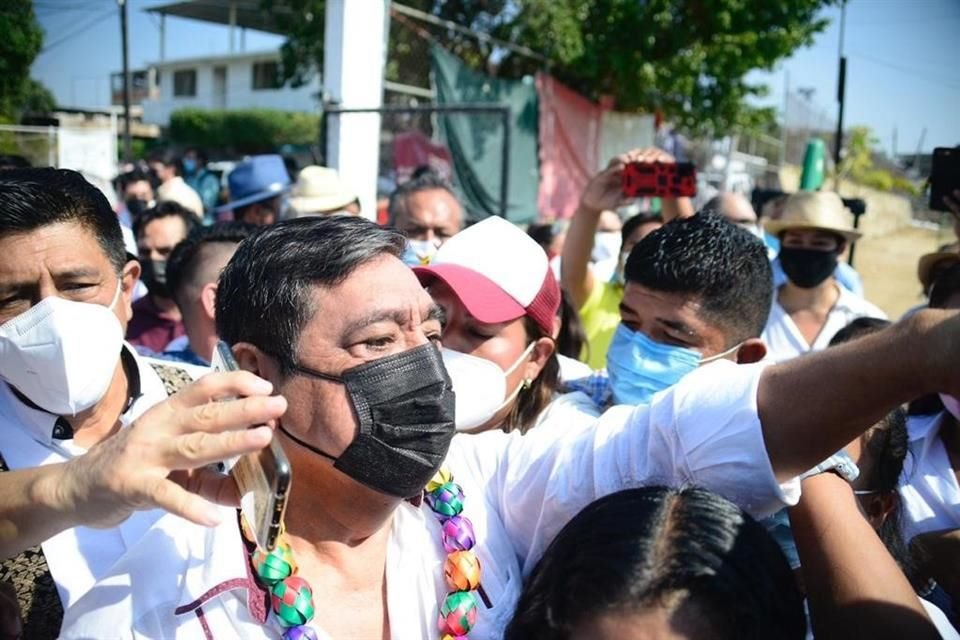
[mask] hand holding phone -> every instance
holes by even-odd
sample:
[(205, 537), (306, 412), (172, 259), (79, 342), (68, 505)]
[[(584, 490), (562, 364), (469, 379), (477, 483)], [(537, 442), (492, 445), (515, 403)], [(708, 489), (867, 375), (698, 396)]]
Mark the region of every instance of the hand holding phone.
[[(956, 194), (960, 189), (960, 148), (953, 148), (939, 147), (934, 149), (930, 179), (930, 194), (929, 205), (931, 209), (941, 211), (949, 211), (960, 217), (960, 212), (956, 211)], [(952, 204), (948, 199), (955, 200)]]
[[(272, 439), (269, 446), (257, 452), (241, 456), (229, 470), (237, 485), (241, 498), (241, 513), (250, 528), (258, 546), (270, 552), (275, 548), (282, 526), (284, 513), (292, 475), (290, 463), (277, 440)], [(219, 340), (214, 353), (212, 365), (216, 371), (235, 371), (239, 369), (229, 345)]]

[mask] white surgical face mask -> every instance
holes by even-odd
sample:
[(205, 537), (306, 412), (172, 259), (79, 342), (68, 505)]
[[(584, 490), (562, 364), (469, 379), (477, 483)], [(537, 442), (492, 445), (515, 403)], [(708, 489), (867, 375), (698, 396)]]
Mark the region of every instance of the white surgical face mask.
[(507, 378), (529, 355), (536, 343), (532, 342), (510, 368), (505, 371), (492, 361), (446, 348), (442, 348), (442, 357), (456, 394), (455, 421), (457, 431), (469, 431), (486, 423), (517, 396), (523, 387), (523, 381), (507, 396)]
[(120, 283), (109, 307), (94, 303), (78, 302), (52, 296), (46, 298), (30, 309), (0, 326), (0, 377), (42, 409), (57, 415), (75, 415), (93, 406), (102, 399), (112, 381), (123, 342), (123, 329), (113, 310), (120, 295)]
[(611, 258), (617, 257), (620, 253), (622, 238), (620, 230), (611, 232), (598, 232), (595, 234), (594, 245), (591, 257), (593, 262), (599, 262)]

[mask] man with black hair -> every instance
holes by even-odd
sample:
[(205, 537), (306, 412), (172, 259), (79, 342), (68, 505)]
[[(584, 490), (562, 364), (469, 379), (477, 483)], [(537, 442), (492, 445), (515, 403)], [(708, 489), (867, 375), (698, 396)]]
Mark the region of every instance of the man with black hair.
[(412, 266), (427, 264), (440, 246), (463, 228), (465, 220), (462, 208), (449, 182), (434, 172), (428, 171), (401, 185), (391, 194), (388, 207), (388, 224), (394, 227), (408, 239), (407, 248), (403, 260)]
[(161, 353), (171, 341), (185, 333), (180, 312), (168, 286), (166, 272), (167, 260), (174, 247), (191, 233), (198, 225), (197, 218), (188, 210), (175, 202), (162, 201), (155, 207), (145, 212), (134, 227), (142, 273), (141, 278), (149, 292), (133, 304), (133, 316), (127, 329), (127, 339), (131, 344), (146, 349), (149, 356)]
[[(152, 638), (214, 636), (255, 638), (298, 637), (428, 637), (468, 634), (476, 640), (499, 638), (514, 608), (522, 579), (559, 529), (588, 503), (625, 487), (697, 484), (723, 495), (757, 517), (797, 501), (798, 475), (831, 455), (905, 399), (937, 388), (960, 392), (955, 364), (960, 355), (960, 314), (926, 311), (880, 335), (781, 365), (738, 365), (723, 359), (690, 374), (647, 404), (615, 407), (589, 428), (562, 432), (541, 427), (525, 433), (454, 434), (454, 397), (439, 349), (442, 314), (400, 259), (404, 238), (361, 218), (335, 216), (282, 221), (243, 241), (221, 276), (216, 311), (219, 334), (232, 348), (240, 367), (268, 379), (289, 404), (274, 434), (290, 461), (293, 477), (280, 544), (270, 553), (246, 542), (234, 510), (224, 511), (220, 526), (207, 530), (165, 517), (68, 613), (63, 638), (134, 635)], [(725, 305), (712, 302), (706, 309), (725, 320)], [(727, 293), (752, 295), (752, 288), (733, 287)], [(668, 319), (662, 330), (684, 329)], [(188, 559), (162, 547), (187, 550)]]
[(116, 180), (117, 191), (123, 200), (124, 207), (119, 213), (121, 223), (131, 228), (144, 212), (155, 205), (155, 191), (149, 175), (141, 170), (137, 168), (119, 175)]
[(167, 261), (167, 281), (170, 293), (181, 313), (185, 332), (185, 344), (180, 348), (169, 348), (160, 356), (192, 365), (209, 366), (218, 338), (215, 319), (216, 300), (219, 275), (234, 253), (238, 245), (245, 240), (257, 229), (256, 225), (239, 222), (222, 222), (209, 227), (202, 227), (196, 230), (174, 248)]
[(585, 392), (592, 398), (598, 410), (614, 404), (647, 404), (655, 393), (669, 387), (702, 364), (726, 357), (740, 363), (754, 363), (764, 358), (766, 349), (760, 337), (768, 317), (773, 292), (771, 267), (764, 247), (753, 235), (715, 214), (701, 213), (692, 217), (677, 219), (648, 235), (631, 250), (624, 269), (625, 284), (619, 308), (620, 322), (614, 333), (606, 358), (606, 369), (590, 377), (570, 383), (571, 389)]
[[(144, 512), (129, 518), (97, 520), (94, 505), (110, 492), (95, 481), (90, 468), (58, 464), (79, 459), (90, 448), (113, 437), (190, 377), (183, 369), (142, 359), (122, 339), (132, 313), (131, 296), (142, 267), (127, 256), (117, 218), (103, 194), (76, 172), (46, 168), (5, 171), (0, 174), (0, 467), (16, 471), (1, 474), (5, 486), (0, 492), (0, 530), (5, 560), (0, 574), (14, 579), (24, 618), (24, 638), (55, 637), (64, 608), (81, 596), (160, 515), (159, 511)], [(15, 553), (41, 540), (42, 545), (7, 560), (11, 534), (29, 542), (15, 547)], [(114, 526), (107, 529), (71, 527), (65, 522)], [(152, 504), (140, 486), (136, 500), (141, 505)], [(50, 473), (26, 470), (52, 464)]]
[(590, 260), (599, 236), (598, 229), (604, 212), (611, 212), (628, 203), (622, 192), (622, 172), (628, 162), (674, 162), (673, 157), (658, 149), (637, 149), (612, 159), (608, 167), (594, 176), (585, 188), (571, 222), (563, 249), (561, 268), (561, 284), (571, 297), (580, 314), (587, 340), (585, 351), (581, 358), (595, 370), (605, 367), (607, 350), (619, 323), (618, 307), (623, 294), (623, 263), (634, 245), (664, 222), (694, 214), (689, 198), (662, 199), (662, 216), (639, 214), (625, 223), (622, 228), (618, 264), (610, 281), (605, 282), (595, 276), (590, 267)]

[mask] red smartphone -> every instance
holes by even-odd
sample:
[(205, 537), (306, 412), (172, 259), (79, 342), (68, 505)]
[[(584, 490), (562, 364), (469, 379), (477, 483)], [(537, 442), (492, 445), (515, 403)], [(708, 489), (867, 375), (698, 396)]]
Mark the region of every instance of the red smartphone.
[(633, 162), (627, 164), (623, 172), (622, 185), (623, 194), (627, 197), (654, 197), (667, 198), (692, 197), (696, 195), (696, 171), (694, 165), (688, 162), (670, 163), (655, 162), (651, 163), (643, 163)]

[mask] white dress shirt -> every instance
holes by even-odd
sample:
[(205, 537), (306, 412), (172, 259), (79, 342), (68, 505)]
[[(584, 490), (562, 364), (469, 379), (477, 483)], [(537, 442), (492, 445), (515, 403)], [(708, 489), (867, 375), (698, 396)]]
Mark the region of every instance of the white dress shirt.
[(960, 528), (960, 489), (946, 450), (939, 433), (943, 420), (951, 417), (943, 412), (929, 416), (911, 416), (908, 420), (909, 446), (910, 454), (907, 458), (900, 486), (904, 532), (907, 541), (920, 534), (939, 530)]
[[(87, 592), (99, 578), (105, 575), (119, 557), (132, 547), (165, 512), (155, 510), (137, 512), (118, 526), (107, 529), (76, 527), (61, 532), (41, 544), (42, 549), (65, 610)], [(12, 391), (8, 385), (0, 382), (0, 452), (11, 470), (24, 469), (65, 462), (86, 452), (71, 439), (57, 439), (54, 434), (58, 416), (27, 406)], [(139, 382), (139, 393), (120, 417), (121, 428), (125, 428), (150, 408), (168, 397), (163, 382), (150, 364), (151, 360), (139, 356), (126, 344), (125, 351), (135, 361)], [(177, 363), (153, 361), (170, 366)]]
[(782, 362), (808, 352), (821, 350), (827, 347), (830, 341), (838, 331), (855, 319), (862, 317), (887, 318), (886, 314), (873, 304), (838, 285), (839, 297), (827, 316), (826, 322), (812, 345), (808, 344), (789, 314), (774, 300), (766, 326), (761, 337), (768, 349), (768, 359), (774, 362)]
[[(777, 483), (765, 449), (756, 404), (757, 384), (765, 364), (741, 365), (723, 362), (699, 369), (668, 390), (657, 395), (649, 406), (611, 408), (590, 428), (572, 428), (561, 433), (542, 425), (524, 434), (493, 431), (477, 435), (456, 435), (445, 463), (466, 494), (464, 513), (474, 524), (482, 569), (481, 582), (493, 607), (480, 606), (477, 626), (469, 633), (471, 640), (500, 638), (521, 592), (522, 576), (530, 571), (560, 528), (590, 502), (618, 490), (656, 484), (705, 486), (732, 500), (757, 517), (797, 502), (800, 482)], [(213, 530), (174, 522), (165, 517), (79, 602), (65, 613), (64, 638), (279, 638), (282, 631), (265, 611), (254, 583), (234, 517)], [(438, 607), (446, 592), (438, 522), (428, 507), (402, 503), (394, 515), (386, 562), (387, 589), (386, 600), (393, 640), (437, 638)], [(322, 619), (310, 623), (324, 639)]]

